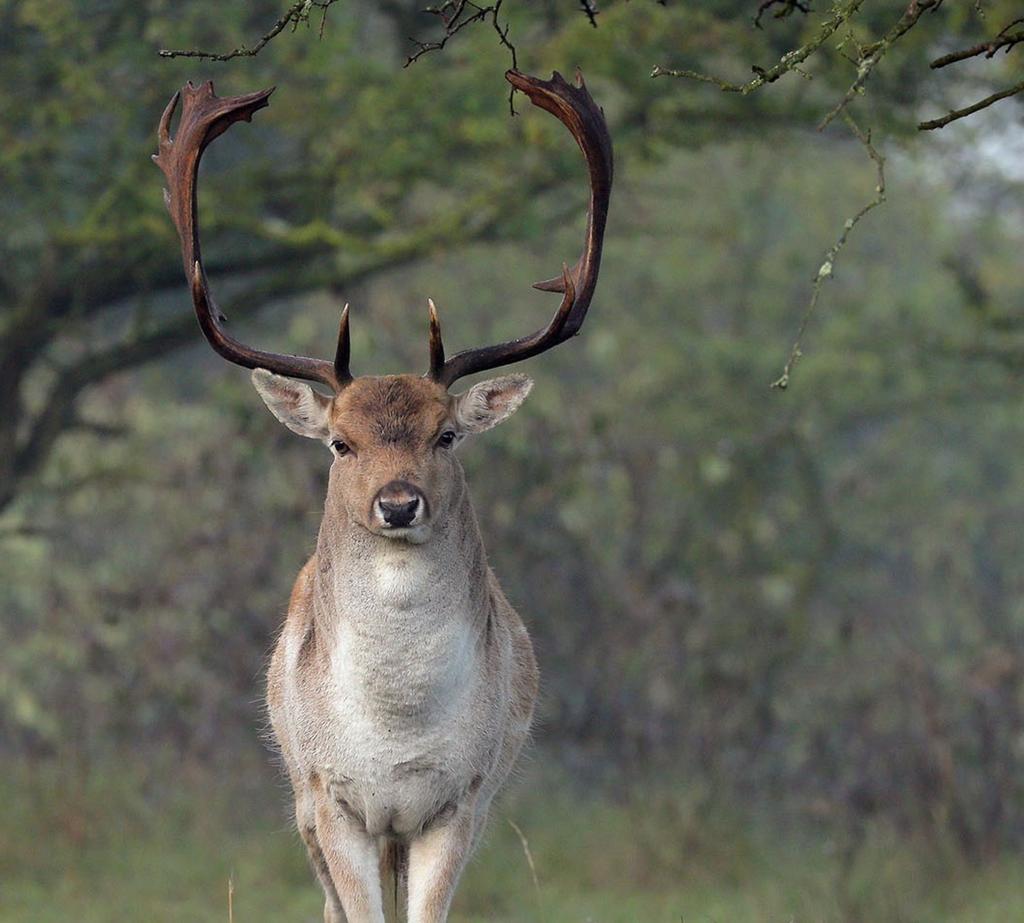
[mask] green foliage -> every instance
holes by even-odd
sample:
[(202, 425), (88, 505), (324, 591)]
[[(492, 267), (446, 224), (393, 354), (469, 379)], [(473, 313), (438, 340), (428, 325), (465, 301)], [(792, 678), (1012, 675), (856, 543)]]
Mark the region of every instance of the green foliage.
[[(890, 147), (890, 202), (858, 226), (827, 287), (788, 393), (771, 392), (808, 299), (811, 277), (844, 219), (872, 197), (875, 174), (861, 151), (831, 137), (792, 132), (846, 86), (839, 70), (744, 101), (645, 77), (652, 59), (673, 51), (688, 65), (744, 69), (787, 49), (806, 25), (796, 17), (754, 34), (735, 3), (671, 5), (609, 4), (596, 33), (573, 11), (512, 13), (525, 69), (581, 64), (616, 133), (617, 184), (600, 289), (582, 336), (526, 367), (539, 383), (516, 421), (466, 447), (465, 461), (493, 563), (536, 639), (544, 678), (540, 728), (544, 760), (567, 764), (579, 789), (621, 767), (637, 778), (685, 778), (684, 793), (639, 809), (590, 804), (583, 824), (560, 802), (517, 802), (540, 867), (547, 918), (642, 919), (993, 919), (1022, 899), (993, 856), (1021, 843), (1024, 704), (1020, 371), (1023, 363), (1020, 186), (981, 171), (982, 148), (958, 134), (942, 164), (920, 146)], [(224, 94), (279, 81), (272, 107), (211, 151), (201, 194), (211, 275), (246, 340), (323, 355), (341, 300), (353, 302), (353, 368), (360, 373), (425, 368), (427, 295), (439, 303), (450, 350), (521, 334), (549, 316), (554, 299), (528, 288), (578, 251), (584, 204), (579, 154), (550, 120), (532, 110), (510, 120), (494, 34), (479, 28), (402, 72), (405, 22), (371, 3), (332, 6), (325, 36), (282, 34), (261, 56), (224, 67), (156, 59), (157, 45), (231, 47), (258, 35), (279, 12), (275, 3), (173, 4), (0, 4), (0, 77), (24, 92), (0, 94), (0, 160), (6, 184), (0, 258), (0, 664), (0, 756), (30, 760), (35, 781), (16, 789), (0, 861), (9, 918), (132, 918), (222, 918), (225, 871), (238, 870), (238, 919), (317, 913), (300, 849), (275, 813), (257, 829), (196, 825), (193, 789), (158, 761), (139, 799), (131, 790), (84, 791), (127, 749), (143, 760), (171, 746), (185, 772), (245, 766), (262, 725), (261, 672), (295, 573), (315, 541), (329, 457), (290, 435), (263, 410), (241, 371), (223, 367), (193, 329), (172, 233), (148, 156), (161, 106), (184, 77), (213, 72)], [(464, 919), (534, 919), (517, 898), (531, 892), (516, 838), (501, 823), (462, 900)], [(893, 56), (872, 79), (894, 106), (875, 124), (908, 124), (928, 93)], [(124, 802), (138, 850), (87, 839)], [(166, 327), (173, 335), (146, 357), (189, 349), (140, 371), (125, 348)], [(753, 815), (793, 853), (737, 835)], [(27, 476), (14, 464), (39, 423), (44, 444)], [(116, 361), (85, 381), (66, 374), (109, 348)], [(47, 818), (62, 846), (23, 834)], [(82, 909), (89, 872), (103, 881), (95, 906)], [(602, 860), (596, 830), (618, 845)]]
[[(518, 421), (466, 447), (469, 476), (495, 566), (536, 637), (545, 676), (542, 737), (649, 769), (667, 761), (708, 782), (716, 797), (781, 797), (852, 834), (877, 813), (906, 828), (947, 827), (975, 854), (1014, 837), (1019, 673), (1012, 645), (1020, 620), (1017, 517), (1024, 493), (1013, 463), (1020, 439), (1011, 369), (963, 355), (991, 333), (963, 305), (943, 260), (974, 233), (974, 219), (953, 216), (942, 193), (909, 175), (895, 184), (905, 206), (875, 218), (871, 235), (851, 243), (789, 394), (770, 391), (808, 288), (799, 278), (807, 257), (873, 177), (857, 153), (825, 144), (760, 150), (734, 141), (647, 171), (625, 165), (600, 297), (584, 335), (531, 367), (539, 383)], [(198, 345), (178, 361), (96, 391), (87, 404), (128, 426), (121, 440), (67, 439), (50, 466), (51, 493), (34, 496), (27, 519), (43, 532), (6, 543), (4, 700), (8, 731), (45, 752), (99, 756), (118, 743), (170, 740), (198, 759), (250, 739), (261, 719), (259, 673), (293, 577), (315, 537), (328, 460), (321, 449), (291, 436), (262, 410), (245, 380)], [(426, 341), (415, 303), (430, 293), (441, 305), (452, 347), (514, 335), (550, 308), (550, 296), (529, 294), (525, 284), (578, 244), (578, 228), (566, 227), (536, 249), (487, 246), (432, 259), (366, 285), (354, 314), (356, 368), (377, 371), (422, 367)], [(331, 300), (310, 298), (269, 311), (252, 336), (311, 349), (336, 310)], [(1021, 296), (1000, 268), (1015, 250), (1009, 243), (989, 249), (984, 270), (1008, 301)]]

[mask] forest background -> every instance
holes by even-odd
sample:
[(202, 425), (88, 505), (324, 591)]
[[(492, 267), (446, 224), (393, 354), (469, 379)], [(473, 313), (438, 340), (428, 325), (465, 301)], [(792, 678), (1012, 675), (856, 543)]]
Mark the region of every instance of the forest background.
[[(214, 78), (222, 96), (278, 84), (271, 106), (207, 153), (201, 199), (208, 269), (235, 329), (262, 346), (327, 355), (340, 304), (351, 302), (356, 373), (424, 369), (427, 295), (439, 304), (454, 349), (526, 333), (549, 315), (552, 297), (529, 289), (578, 251), (587, 190), (579, 153), (552, 119), (509, 97), (504, 69), (583, 71), (616, 139), (616, 184), (599, 290), (582, 336), (523, 367), (538, 383), (521, 414), (462, 453), (493, 565), (535, 639), (544, 680), (535, 742), (455, 903), (457, 921), (1004, 921), (1024, 916), (1024, 470), (1024, 142), (1020, 6), (1011, 2), (656, 2), (443, 4), (432, 13), (407, 0), (298, 3), (92, 0), (1, 0), (0, 34), (0, 921), (318, 920), (321, 900), (288, 817), (286, 792), (263, 738), (262, 673), (295, 573), (314, 544), (329, 462), (326, 451), (288, 434), (265, 410), (242, 371), (225, 365), (201, 342), (151, 155), (161, 109), (184, 80)], [(998, 100), (943, 127), (918, 127), (994, 95)], [(228, 60), (158, 55), (160, 49), (208, 50)]]

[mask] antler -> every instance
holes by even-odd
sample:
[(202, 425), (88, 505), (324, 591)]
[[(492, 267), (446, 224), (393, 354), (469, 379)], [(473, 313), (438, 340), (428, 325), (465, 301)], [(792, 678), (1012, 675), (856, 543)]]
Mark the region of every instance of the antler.
[(552, 113), (568, 128), (583, 152), (589, 169), (591, 191), (583, 252), (572, 269), (563, 264), (562, 275), (533, 285), (536, 289), (563, 293), (562, 302), (547, 326), (529, 335), (500, 344), (463, 351), (445, 360), (436, 311), (431, 303), (430, 343), (431, 363), (429, 377), (447, 387), (464, 376), (517, 362), (539, 354), (574, 336), (582, 326), (596, 286), (613, 177), (613, 158), (611, 141), (601, 108), (595, 103), (577, 69), (575, 86), (571, 85), (556, 71), (548, 82), (510, 69), (505, 78), (529, 97), (533, 104)]
[[(247, 368), (264, 368), (283, 375), (319, 382), (337, 392), (350, 380), (349, 357), (348, 306), (342, 313), (335, 361), (261, 351), (245, 345), (228, 334), (223, 326), (224, 320), (211, 295), (201, 256), (198, 221), (196, 184), (199, 162), (207, 145), (237, 121), (250, 121), (255, 112), (267, 106), (273, 88), (236, 97), (219, 98), (214, 93), (212, 80), (197, 87), (189, 82), (171, 99), (162, 116), (159, 127), (159, 152), (152, 158), (166, 176), (165, 202), (179, 233), (186, 276), (190, 283), (195, 310), (202, 332), (214, 350), (229, 361)], [(175, 138), (170, 137), (170, 124), (180, 98), (182, 102), (182, 112)]]

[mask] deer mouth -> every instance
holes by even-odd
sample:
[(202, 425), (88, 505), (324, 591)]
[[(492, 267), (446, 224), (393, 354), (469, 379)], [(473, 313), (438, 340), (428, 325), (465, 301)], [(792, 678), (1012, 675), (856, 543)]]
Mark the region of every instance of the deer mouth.
[(395, 541), (401, 541), (411, 544), (423, 544), (430, 538), (432, 531), (430, 524), (425, 522), (408, 526), (386, 526), (375, 525), (370, 531), (374, 534)]

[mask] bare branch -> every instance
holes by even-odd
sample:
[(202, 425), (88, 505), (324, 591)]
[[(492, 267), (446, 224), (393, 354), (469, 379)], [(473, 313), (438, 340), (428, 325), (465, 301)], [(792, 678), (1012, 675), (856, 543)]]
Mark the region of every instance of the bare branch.
[(971, 115), (1002, 100), (1024, 92), (1024, 80), (1014, 85), (991, 95), (967, 107), (953, 110), (940, 118), (921, 122), (917, 126), (919, 130), (929, 130), (940, 129), (953, 122)]
[(761, 22), (765, 13), (774, 6), (781, 7), (772, 14), (774, 19), (785, 19), (798, 11), (807, 15), (811, 10), (809, 4), (800, 0), (761, 0), (757, 13), (753, 21), (754, 26), (759, 29), (763, 28)]
[(819, 130), (825, 127), (850, 104), (857, 95), (863, 92), (863, 87), (874, 68), (890, 49), (892, 45), (915, 26), (924, 13), (937, 11), (941, 6), (944, 0), (911, 0), (905, 12), (893, 27), (877, 42), (858, 48), (859, 58), (857, 65), (857, 76), (843, 97), (824, 118), (819, 125)]
[[(470, 0), (446, 0), (438, 7), (426, 7), (424, 11), (439, 17), (443, 24), (444, 31), (440, 40), (424, 42), (413, 37), (408, 38), (416, 47), (413, 53), (409, 55), (403, 67), (407, 68), (428, 53), (442, 50), (452, 38), (468, 26), (489, 18), (492, 26), (498, 37), (499, 43), (509, 51), (512, 70), (518, 70), (518, 61), (516, 48), (509, 38), (510, 25), (507, 21), (503, 27), (498, 18), (505, 0), (496, 0), (492, 5), (482, 6)], [(516, 115), (513, 100), (514, 88), (509, 91), (509, 105), (511, 114)]]
[(849, 22), (863, 4), (864, 0), (848, 0), (843, 4), (837, 3), (833, 8), (830, 16), (823, 20), (815, 36), (805, 44), (785, 54), (773, 67), (766, 69), (755, 67), (755, 77), (746, 83), (740, 84), (732, 83), (715, 76), (684, 69), (668, 69), (657, 65), (652, 69), (651, 78), (666, 76), (691, 79), (712, 84), (725, 92), (733, 92), (746, 95), (776, 81), (789, 72), (796, 70), (845, 24)]
[(1000, 49), (1005, 49), (1007, 54), (1015, 45), (1024, 42), (1024, 30), (1011, 33), (1009, 31), (1013, 26), (1024, 23), (1024, 17), (1010, 22), (993, 40), (942, 56), (932, 61), (930, 65), (931, 69), (939, 69), (954, 63), (978, 56), (983, 55), (988, 59), (992, 59)]
[(579, 0), (580, 6), (582, 11), (586, 16), (591, 26), (597, 29), (597, 17), (599, 13), (595, 0)]
[(251, 48), (243, 45), (229, 52), (223, 53), (194, 50), (175, 50), (161, 49), (158, 53), (160, 57), (171, 58), (184, 57), (223, 62), (239, 57), (253, 57), (259, 54), (269, 42), (291, 25), (293, 31), (303, 22), (308, 23), (311, 9), (318, 8), (323, 11), (319, 30), (322, 39), (328, 9), (337, 0), (297, 0)]
[(507, 26), (504, 31), (497, 26), (497, 17), (504, 0), (498, 0), (492, 5), (482, 6), (470, 0), (447, 0), (438, 7), (426, 7), (424, 11), (439, 17), (442, 22), (444, 30), (442, 37), (435, 41), (423, 41), (410, 36), (409, 41), (416, 46), (415, 51), (407, 57), (404, 67), (408, 67), (428, 53), (443, 50), (451, 39), (465, 28), (490, 16), (503, 43), (515, 52), (507, 40)]
[[(770, 69), (754, 67), (755, 77), (744, 83), (734, 83), (716, 76), (685, 69), (670, 69), (655, 65), (650, 77), (670, 76), (710, 83), (725, 92), (747, 95), (793, 71), (804, 74), (800, 65), (819, 50), (842, 26), (851, 24), (862, 5), (862, 0), (848, 0), (844, 5), (837, 1), (811, 40), (786, 54)], [(894, 45), (916, 26), (925, 13), (934, 12), (942, 7), (944, 0), (910, 0), (898, 21), (877, 41), (861, 45), (849, 37), (842, 44), (855, 43), (857, 75), (841, 99), (831, 108), (818, 125), (819, 130), (827, 126), (861, 94), (868, 79), (878, 64)], [(1009, 22), (992, 40), (935, 59), (930, 65), (934, 70), (959, 61), (983, 55), (990, 59), (1001, 49), (1008, 53), (1011, 49), (1024, 42), (1024, 30), (1012, 30), (1024, 22), (1024, 16)], [(918, 130), (933, 130), (973, 114), (1001, 100), (1024, 92), (1024, 81), (995, 93), (970, 106), (952, 111), (940, 118), (919, 123)], [(777, 4), (781, 7), (773, 14), (777, 19), (790, 15), (797, 10), (807, 13), (806, 5), (798, 0), (761, 0), (754, 23), (758, 28), (764, 14)]]
[(825, 281), (833, 277), (835, 260), (845, 245), (852, 230), (869, 212), (885, 202), (886, 196), (884, 158), (872, 144), (870, 132), (863, 131), (845, 110), (841, 117), (861, 144), (876, 167), (876, 178), (875, 197), (845, 221), (841, 235), (826, 252), (825, 257), (813, 281), (811, 296), (800, 323), (795, 340), (780, 377), (770, 384), (773, 389), (784, 390), (788, 387), (793, 370), (802, 356), (801, 347), (803, 337), (817, 307)]

